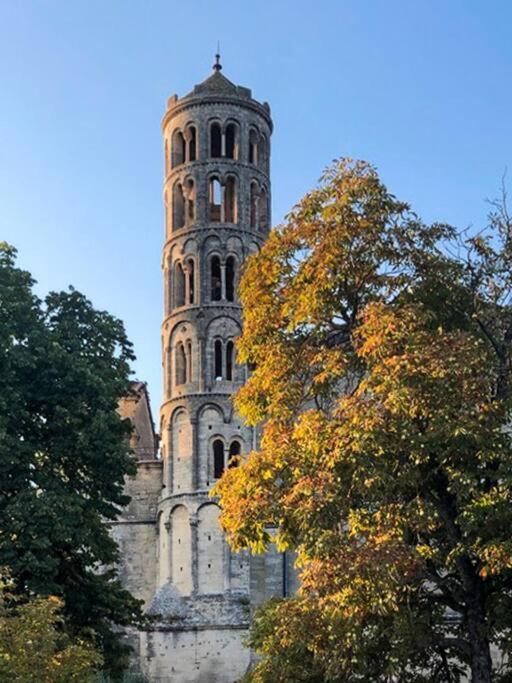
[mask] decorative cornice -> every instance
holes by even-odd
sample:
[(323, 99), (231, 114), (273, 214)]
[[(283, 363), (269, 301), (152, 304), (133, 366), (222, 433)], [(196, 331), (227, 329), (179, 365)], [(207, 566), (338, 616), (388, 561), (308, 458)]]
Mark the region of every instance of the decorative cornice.
[(213, 233), (223, 230), (232, 231), (238, 234), (246, 234), (253, 238), (255, 238), (263, 244), (268, 236), (268, 231), (265, 235), (260, 231), (248, 229), (237, 224), (229, 223), (209, 223), (203, 224), (195, 223), (196, 227), (186, 228), (180, 229), (172, 233), (172, 236), (167, 239), (163, 246), (163, 252), (176, 241), (183, 238), (189, 238), (197, 233), (203, 233), (210, 230)]
[(208, 159), (184, 162), (172, 169), (164, 178), (164, 189), (169, 182), (181, 174), (185, 176), (193, 170), (202, 167), (225, 165), (233, 175), (236, 175), (236, 169), (246, 169), (258, 176), (262, 176), (266, 181), (270, 182), (270, 176), (264, 171), (256, 165), (236, 159), (232, 159), (225, 157), (213, 157)]

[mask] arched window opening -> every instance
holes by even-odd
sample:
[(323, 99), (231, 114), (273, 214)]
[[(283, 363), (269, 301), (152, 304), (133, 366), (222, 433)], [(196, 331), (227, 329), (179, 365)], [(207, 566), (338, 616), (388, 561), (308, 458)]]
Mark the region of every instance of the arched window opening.
[(211, 260), (211, 301), (220, 301), (222, 296), (221, 269), (220, 258), (217, 256), (213, 256)]
[(210, 128), (210, 156), (215, 158), (216, 157), (221, 157), (222, 153), (222, 138), (221, 127), (219, 123), (213, 123)]
[(188, 161), (195, 161), (197, 157), (197, 134), (195, 126), (190, 126), (187, 130), (188, 154)]
[(187, 283), (188, 287), (187, 298), (187, 304), (195, 304), (195, 268), (193, 259), (187, 259)]
[(226, 281), (226, 297), (227, 301), (233, 302), (235, 297), (235, 272), (236, 264), (234, 256), (229, 256), (226, 261), (225, 275)]
[(185, 275), (183, 267), (181, 263), (177, 263), (175, 266), (175, 306), (180, 307), (185, 305), (185, 290), (186, 284)]
[(260, 193), (259, 200), (258, 228), (261, 230), (266, 230), (268, 227), (268, 202), (267, 195), (265, 189), (262, 189)]
[(221, 185), (218, 178), (211, 178), (210, 181), (209, 193), (210, 213), (210, 221), (215, 222), (221, 222), (222, 190)]
[(227, 158), (236, 159), (238, 158), (237, 131), (237, 126), (233, 123), (229, 123), (225, 130), (225, 155)]
[(216, 340), (214, 344), (214, 374), (216, 382), (223, 379), (222, 346), (222, 340)]
[(225, 186), (225, 221), (231, 223), (237, 223), (237, 208), (236, 185), (236, 179), (230, 175), (227, 179)]
[(171, 163), (173, 168), (185, 162), (186, 146), (185, 139), (181, 131), (175, 131), (172, 136), (172, 156)]
[(229, 341), (226, 345), (226, 380), (231, 381), (233, 380), (234, 351), (234, 345), (233, 341)]
[(250, 228), (257, 229), (258, 213), (258, 185), (254, 182), (251, 183), (250, 196)]
[(167, 372), (165, 377), (167, 388), (167, 397), (170, 397), (172, 392), (172, 353), (171, 348), (167, 348)]
[(224, 471), (225, 464), (224, 459), (224, 444), (220, 439), (216, 439), (213, 443), (213, 452), (214, 478), (218, 479), (221, 477)]
[(257, 162), (260, 169), (266, 172), (267, 150), (267, 140), (265, 135), (261, 134), (259, 139), (258, 148), (258, 160)]
[(166, 276), (165, 280), (167, 300), (167, 306), (166, 311), (169, 315), (175, 305), (173, 298), (173, 276), (172, 265), (169, 265), (168, 269), (166, 269)]
[(173, 188), (173, 230), (179, 229), (183, 227), (185, 222), (185, 200), (183, 190), (181, 183), (177, 182)]
[(185, 350), (183, 343), (180, 342), (176, 348), (175, 379), (176, 385), (180, 385), (186, 383), (187, 379), (187, 364)]
[(231, 442), (229, 450), (228, 466), (229, 468), (237, 466), (239, 462), (239, 458), (241, 453), (241, 446), (240, 442), (235, 440), (235, 441)]
[(186, 381), (191, 383), (192, 379), (192, 344), (191, 340), (187, 340), (186, 343)]
[(186, 190), (185, 191), (187, 208), (186, 209), (186, 222), (189, 224), (194, 222), (195, 216), (195, 194), (194, 179), (187, 179), (185, 186)]
[(255, 129), (251, 129), (249, 135), (249, 153), (248, 155), (249, 159), (249, 163), (256, 165), (258, 164), (258, 134)]

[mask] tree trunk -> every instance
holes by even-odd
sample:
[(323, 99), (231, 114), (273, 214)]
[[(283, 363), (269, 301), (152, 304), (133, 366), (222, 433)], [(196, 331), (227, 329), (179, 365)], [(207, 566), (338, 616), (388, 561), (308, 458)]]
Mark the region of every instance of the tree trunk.
[(472, 596), (469, 602), (466, 615), (470, 649), (471, 655), (471, 662), (472, 683), (491, 683), (492, 679), (492, 663), (490, 651), (490, 645), (487, 634), (485, 620), (485, 613), (480, 596)]

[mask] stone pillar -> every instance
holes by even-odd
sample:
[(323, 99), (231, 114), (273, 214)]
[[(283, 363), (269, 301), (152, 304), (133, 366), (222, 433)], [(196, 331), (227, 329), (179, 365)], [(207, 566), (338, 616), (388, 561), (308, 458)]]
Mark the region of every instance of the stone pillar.
[(189, 267), (187, 264), (184, 268), (185, 286), (185, 305), (188, 305), (190, 302), (190, 286), (189, 271)]
[(226, 209), (226, 188), (224, 184), (222, 184), (221, 187), (221, 214), (220, 221), (221, 223), (225, 223), (226, 217), (225, 219)]
[(226, 267), (225, 263), (221, 263), (221, 300), (224, 301), (226, 300)]
[(203, 393), (205, 390), (205, 367), (206, 369), (205, 360), (205, 341), (204, 337), (200, 336), (198, 338), (198, 357), (197, 355), (198, 367), (197, 369), (198, 373), (198, 386), (199, 392)]
[(192, 475), (191, 479), (192, 485), (192, 490), (196, 490), (198, 488), (199, 472), (199, 450), (198, 427), (198, 423), (197, 418), (193, 417), (190, 421), (191, 425), (192, 439)]
[(192, 577), (192, 594), (196, 594), (198, 590), (198, 522), (197, 513), (195, 512), (190, 514), (191, 541)]
[(174, 468), (172, 448), (172, 422), (170, 417), (169, 419), (169, 424), (167, 428), (167, 450), (166, 448), (167, 456), (166, 460), (167, 464), (166, 470), (167, 470), (166, 476), (164, 472), (164, 479), (167, 491), (167, 495), (171, 495), (173, 492), (173, 472)]

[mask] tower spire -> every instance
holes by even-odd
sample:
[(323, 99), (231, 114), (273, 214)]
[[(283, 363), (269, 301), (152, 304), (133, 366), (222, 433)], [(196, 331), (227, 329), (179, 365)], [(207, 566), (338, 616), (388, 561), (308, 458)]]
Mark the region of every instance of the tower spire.
[(213, 66), (213, 70), (217, 72), (219, 72), (222, 68), (222, 66), (220, 62), (220, 42), (218, 42), (217, 45), (217, 52), (215, 55), (215, 62)]

